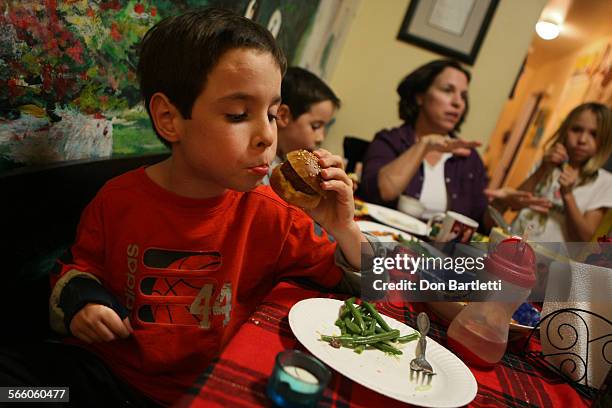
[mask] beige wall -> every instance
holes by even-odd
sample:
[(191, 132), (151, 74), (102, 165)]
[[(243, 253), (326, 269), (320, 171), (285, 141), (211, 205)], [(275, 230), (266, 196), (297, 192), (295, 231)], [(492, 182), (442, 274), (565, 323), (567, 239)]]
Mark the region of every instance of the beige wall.
[[(323, 147), (342, 155), (342, 140), (345, 135), (354, 135), (370, 140), (378, 130), (400, 124), (397, 112), (398, 99), (395, 89), (400, 80), (412, 70), (423, 64), (442, 56), (396, 39), (398, 31), (409, 4), (406, 0), (386, 0), (382, 1), (366, 0), (361, 2), (351, 26), (339, 60), (330, 78), (329, 84), (343, 101), (343, 108), (338, 112), (336, 124), (331, 128)], [(470, 90), (470, 113), (462, 130), (463, 137), (487, 143), (514, 82), (531, 41), (534, 26), (547, 0), (502, 0), (499, 4), (474, 66), (469, 68), (473, 74)]]
[(527, 90), (535, 71), (526, 66), (517, 84), (513, 98), (506, 101), (500, 115), (499, 115), (495, 129), (490, 138), (487, 152), (483, 155), (483, 159), (489, 170), (490, 177), (496, 168), (495, 164), (499, 163), (502, 157), (503, 149), (503, 136), (511, 131), (516, 121), (516, 117), (524, 105), (529, 94)]
[(492, 136), (491, 147), (487, 159), (493, 163), (501, 156), (503, 147), (501, 140), (503, 133), (510, 128), (516, 119), (525, 100), (535, 92), (545, 92), (545, 97), (541, 100), (540, 108), (549, 109), (551, 113), (546, 124), (543, 137), (537, 146), (532, 146), (533, 128), (527, 133), (521, 146), (517, 151), (515, 161), (506, 178), (504, 185), (518, 187), (528, 175), (530, 169), (541, 159), (544, 144), (558, 127), (569, 111), (579, 104), (585, 101), (585, 92), (588, 85), (588, 78), (581, 76), (571, 76), (580, 57), (603, 50), (606, 45), (612, 42), (612, 36), (605, 36), (598, 39), (593, 39), (588, 45), (542, 65), (536, 66), (531, 64), (527, 61), (526, 75), (522, 77), (517, 90), (516, 101), (508, 101)]

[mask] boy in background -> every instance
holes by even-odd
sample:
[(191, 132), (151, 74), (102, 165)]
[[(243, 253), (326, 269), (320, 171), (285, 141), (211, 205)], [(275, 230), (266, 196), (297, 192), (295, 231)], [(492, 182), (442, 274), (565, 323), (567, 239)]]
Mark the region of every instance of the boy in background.
[[(172, 156), (161, 163), (131, 171), (108, 182), (83, 212), (74, 246), (57, 264), (50, 303), (52, 327), (69, 336), (67, 341), (0, 355), (0, 383), (11, 386), (20, 385), (69, 386), (73, 406), (118, 406), (127, 402), (133, 406), (170, 405), (180, 397), (250, 315), (279, 279), (305, 277), (330, 289), (349, 281), (360, 268), (360, 243), (367, 242), (353, 219), (354, 206), (350, 181), (342, 168), (341, 158), (321, 149), (315, 152), (323, 169), (321, 186), (330, 196), (308, 214), (283, 202), (267, 187), (256, 187), (267, 173), (276, 153), (277, 121), (281, 104), (281, 79), (286, 65), (283, 54), (266, 28), (225, 10), (204, 9), (165, 19), (152, 28), (143, 38), (138, 69), (141, 91), (156, 134), (172, 149)], [(324, 231), (315, 231), (313, 219), (337, 239), (334, 245)]]
[[(340, 108), (341, 102), (329, 86), (317, 76), (309, 71), (299, 67), (289, 67), (282, 80), (281, 91), (282, 103), (279, 108), (277, 116), (278, 136), (278, 144), (275, 158), (272, 163), (270, 171), (286, 159), (286, 154), (294, 150), (303, 149), (313, 151), (319, 147), (325, 138), (327, 129), (332, 122), (336, 111)], [(264, 178), (263, 184), (269, 184), (269, 175)]]

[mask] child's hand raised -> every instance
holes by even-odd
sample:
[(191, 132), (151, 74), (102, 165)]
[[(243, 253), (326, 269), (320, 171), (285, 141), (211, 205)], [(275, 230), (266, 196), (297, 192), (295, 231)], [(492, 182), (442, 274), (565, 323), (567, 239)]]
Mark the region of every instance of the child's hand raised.
[(578, 179), (579, 174), (579, 170), (574, 168), (569, 165), (565, 165), (559, 178), (560, 189), (561, 195), (566, 195), (572, 192), (573, 188), (576, 183)]
[(327, 230), (332, 236), (336, 233), (344, 231), (348, 227), (352, 225), (354, 214), (353, 183), (343, 169), (343, 161), (341, 157), (333, 154), (324, 149), (320, 149), (313, 152), (319, 159), (319, 165), (322, 167), (321, 176), (324, 181), (320, 185), (327, 193), (327, 197), (321, 200), (320, 204), (315, 208), (307, 212), (314, 220)]
[(556, 144), (547, 149), (543, 157), (543, 164), (551, 167), (554, 166), (558, 166), (567, 161), (569, 158), (567, 151), (564, 145), (560, 143), (556, 143)]
[(118, 338), (128, 338), (133, 331), (128, 317), (122, 320), (114, 310), (106, 306), (99, 304), (89, 303), (80, 310), (73, 318), (70, 324), (70, 330), (74, 336), (88, 343), (105, 342), (115, 340)]

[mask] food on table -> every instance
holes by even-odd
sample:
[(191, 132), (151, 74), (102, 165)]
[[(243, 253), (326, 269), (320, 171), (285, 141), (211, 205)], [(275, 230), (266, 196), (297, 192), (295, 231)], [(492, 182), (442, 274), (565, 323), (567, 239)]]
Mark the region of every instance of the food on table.
[(392, 240), (398, 241), (401, 235), (388, 231), (368, 231), (369, 234), (380, 237), (391, 237)]
[(514, 313), (512, 317), (512, 321), (519, 324), (527, 326), (534, 327), (538, 324), (541, 318), (541, 315), (539, 311), (529, 303), (526, 302), (521, 304), (517, 310)]
[(379, 349), (387, 354), (394, 355), (402, 355), (402, 351), (395, 347), (393, 343), (406, 343), (418, 339), (420, 335), (416, 331), (410, 335), (400, 336), (399, 330), (390, 328), (389, 326), (376, 309), (374, 305), (364, 301), (361, 305), (354, 305), (355, 298), (351, 298), (346, 300), (340, 308), (338, 318), (334, 324), (341, 329), (341, 335), (337, 336), (321, 335), (321, 340), (326, 342), (335, 348), (345, 347), (354, 349), (355, 352), (360, 354), (368, 347)]
[(362, 217), (368, 215), (368, 209), (366, 203), (363, 201), (358, 199), (354, 199), (355, 209), (355, 214), (353, 214), (357, 217)]
[(321, 198), (325, 196), (325, 191), (321, 188), (320, 184), (322, 180), (320, 173), (321, 169), (318, 163), (318, 157), (309, 151), (303, 150), (288, 152), (286, 161), (275, 168), (271, 176), (270, 181), (271, 186), (276, 193), (282, 198), (289, 203), (305, 209), (314, 209), (319, 203)]
[(474, 232), (471, 238), (470, 242), (489, 242), (489, 236), (481, 234), (477, 232)]

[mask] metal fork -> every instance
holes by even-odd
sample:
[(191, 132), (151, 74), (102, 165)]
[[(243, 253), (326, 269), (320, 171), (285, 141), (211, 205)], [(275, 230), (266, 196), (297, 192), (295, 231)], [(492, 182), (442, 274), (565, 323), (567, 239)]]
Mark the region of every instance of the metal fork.
[(430, 328), (430, 321), (427, 314), (421, 311), (417, 318), (417, 327), (420, 335), (415, 352), (415, 358), (410, 363), (410, 369), (418, 372), (422, 370), (425, 374), (434, 375), (433, 369), (429, 362), (427, 362), (425, 358), (426, 346), (426, 336)]

